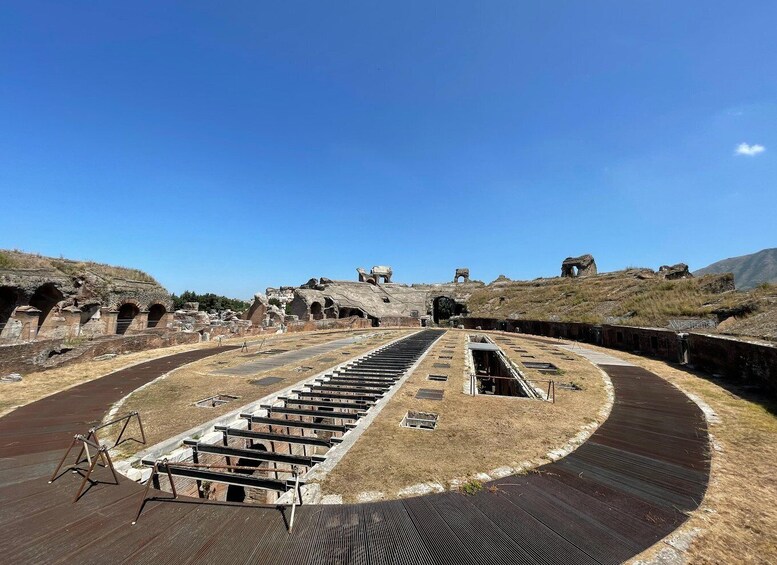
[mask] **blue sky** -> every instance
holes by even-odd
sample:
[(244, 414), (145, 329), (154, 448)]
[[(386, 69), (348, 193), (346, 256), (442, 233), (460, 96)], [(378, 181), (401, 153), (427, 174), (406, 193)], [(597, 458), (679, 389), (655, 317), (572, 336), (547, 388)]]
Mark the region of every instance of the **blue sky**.
[(777, 43), (775, 2), (460, 2), (24, 2), (0, 3), (0, 199), (4, 209), (0, 247), (137, 267), (150, 272), (174, 293), (189, 289), (246, 297), (269, 286), (300, 284), (312, 276), (355, 280), (357, 266), (392, 265), (398, 282), (450, 281), (456, 266), (469, 266), (474, 278), (489, 281), (501, 274), (518, 279), (557, 275), (563, 257), (592, 252), (601, 270), (687, 262), (694, 270), (719, 259), (777, 245)]

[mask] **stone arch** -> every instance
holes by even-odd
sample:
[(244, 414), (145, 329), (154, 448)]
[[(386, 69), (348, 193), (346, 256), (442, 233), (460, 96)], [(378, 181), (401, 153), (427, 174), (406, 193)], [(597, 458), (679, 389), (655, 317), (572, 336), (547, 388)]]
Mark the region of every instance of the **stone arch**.
[(95, 303), (96, 304), (88, 304), (81, 307), (81, 311), (80, 322), (82, 326), (89, 322), (96, 313), (100, 310), (100, 305)]
[(269, 321), (270, 325), (277, 326), (281, 325), (283, 323), (283, 319), (282, 316), (277, 312), (271, 311), (268, 313)]
[(324, 318), (337, 318), (337, 313), (335, 309), (335, 305), (333, 300), (329, 297), (325, 297), (324, 310)]
[(322, 303), (315, 301), (310, 304), (310, 313), (314, 321), (315, 320), (319, 320), (324, 318)]
[(167, 312), (167, 311), (164, 305), (156, 303), (151, 305), (148, 312), (147, 328), (155, 328)]
[(0, 286), (0, 332), (2, 332), (18, 304), (21, 294), (18, 288), (9, 286)]
[(458, 303), (455, 299), (450, 296), (445, 295), (441, 295), (434, 298), (432, 302), (432, 316), (435, 323), (438, 323), (442, 320), (447, 320), (456, 315), (465, 312), (465, 306)]
[(133, 322), (135, 318), (140, 312), (140, 310), (138, 306), (132, 302), (124, 302), (119, 308), (117, 316), (116, 330), (116, 334), (122, 335), (125, 334), (127, 330)]
[(461, 278), (463, 283), (469, 282), (469, 268), (464, 267), (456, 269), (453, 283), (459, 284)]
[(43, 325), (46, 319), (57, 304), (65, 298), (62, 292), (56, 287), (54, 283), (46, 283), (38, 287), (30, 299), (29, 304), (35, 308), (41, 311), (38, 323), (39, 328)]
[(357, 317), (361, 318), (365, 317), (364, 313), (361, 309), (357, 308), (345, 307), (341, 307), (339, 313), (339, 318)]

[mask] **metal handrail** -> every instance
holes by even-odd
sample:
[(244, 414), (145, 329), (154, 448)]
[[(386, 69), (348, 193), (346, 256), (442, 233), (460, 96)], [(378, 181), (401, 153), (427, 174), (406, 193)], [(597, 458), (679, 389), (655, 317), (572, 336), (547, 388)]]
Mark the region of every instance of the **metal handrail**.
[[(163, 466), (169, 481), (173, 496), (171, 500), (178, 500), (178, 494), (175, 484), (174, 476), (170, 469), (180, 468), (184, 469), (189, 468), (243, 470), (264, 470), (260, 468), (236, 465), (218, 465), (182, 462), (170, 462), (166, 459), (154, 461), (151, 474), (146, 482), (146, 486), (135, 517), (130, 525), (135, 525), (139, 519), (148, 497), (148, 493), (152, 484), (156, 482), (155, 488), (159, 489), (158, 478), (160, 473), (159, 466)], [(302, 497), (297, 502), (297, 494), (299, 490), (299, 473), (296, 465), (289, 469), (278, 469), (279, 471), (292, 473), (295, 481), (291, 504), (282, 503), (270, 504), (251, 504), (250, 506), (261, 508), (270, 508), (277, 509), (291, 507), (291, 515), (288, 527), (288, 533), (292, 534), (296, 506), (302, 505)], [(276, 471), (268, 467), (268, 471)]]

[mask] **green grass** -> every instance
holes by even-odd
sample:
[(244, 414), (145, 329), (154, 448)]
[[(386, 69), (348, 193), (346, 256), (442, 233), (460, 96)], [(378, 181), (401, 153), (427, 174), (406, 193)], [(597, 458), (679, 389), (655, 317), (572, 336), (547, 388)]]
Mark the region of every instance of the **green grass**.
[(474, 495), (483, 490), (484, 486), (482, 482), (476, 479), (472, 479), (462, 485), (461, 489), (463, 493), (470, 496)]

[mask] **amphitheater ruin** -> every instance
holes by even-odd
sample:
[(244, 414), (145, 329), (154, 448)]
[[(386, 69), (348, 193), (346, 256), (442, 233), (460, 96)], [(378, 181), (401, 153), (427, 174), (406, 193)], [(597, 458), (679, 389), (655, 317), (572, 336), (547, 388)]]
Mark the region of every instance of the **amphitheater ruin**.
[[(733, 280), (729, 275), (694, 279), (684, 264), (601, 274), (591, 254), (564, 259), (560, 277), (515, 282), (503, 276), (488, 284), (470, 278), (470, 268), (456, 267), (451, 282), (414, 284), (395, 283), (393, 267), (358, 268), (353, 281), (318, 278), (257, 293), (246, 312), (202, 312), (195, 303), (174, 311), (170, 294), (150, 276), (61, 260), (44, 266), (0, 270), (0, 391), (0, 494), (3, 500), (1, 554), (13, 563), (119, 561), (123, 562), (358, 563), (656, 563), (730, 560), (749, 551), (773, 560), (772, 512), (775, 417), (769, 408), (777, 390), (777, 351), (771, 338), (722, 333), (755, 297), (732, 303)], [(706, 305), (719, 300), (704, 319), (667, 320), (663, 328), (628, 323), (631, 318), (611, 304), (612, 296), (672, 292), (695, 292)], [(578, 296), (605, 295), (594, 320)], [(532, 317), (539, 303), (556, 307), (553, 315)]]

